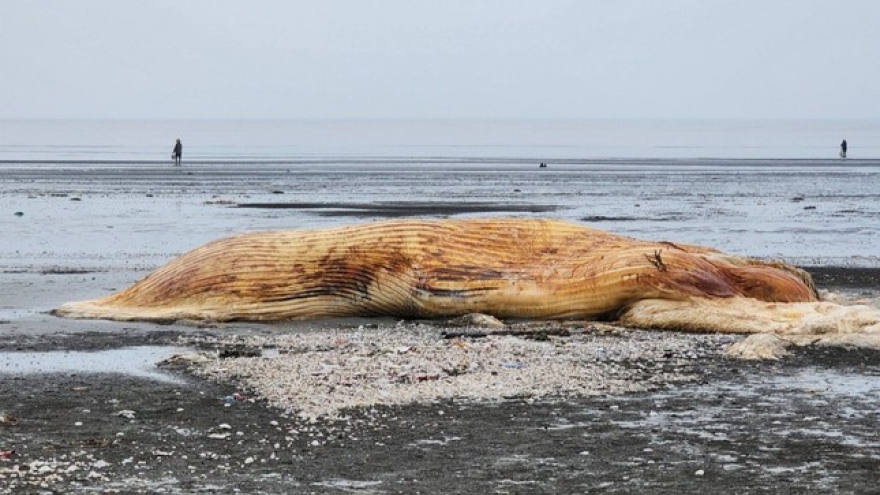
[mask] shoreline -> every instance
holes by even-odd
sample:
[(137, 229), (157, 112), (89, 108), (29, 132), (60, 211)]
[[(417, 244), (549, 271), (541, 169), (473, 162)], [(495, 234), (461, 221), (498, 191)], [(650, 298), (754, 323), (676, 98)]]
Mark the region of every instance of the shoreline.
[[(288, 174), (284, 168), (247, 167), (227, 173), (206, 167), (178, 170), (53, 170), (33, 167), (25, 174), (0, 167), (0, 219), (15, 233), (0, 240), (0, 358), (13, 363), (27, 351), (60, 351), (82, 359), (80, 369), (55, 373), (2, 374), (0, 387), (0, 493), (164, 492), (359, 493), (556, 493), (665, 491), (696, 494), (718, 485), (752, 493), (861, 493), (880, 469), (876, 411), (880, 409), (880, 351), (802, 346), (779, 361), (754, 363), (729, 359), (720, 352), (741, 336), (646, 332), (590, 322), (533, 322), (530, 333), (480, 336), (492, 331), (448, 322), (399, 321), (392, 318), (333, 319), (270, 324), (177, 322), (169, 325), (57, 319), (46, 312), (64, 302), (95, 297), (123, 288), (176, 255), (209, 240), (244, 230), (332, 226), (401, 212), (400, 203), (435, 206), (421, 211), (426, 216), (485, 214), (477, 203), (499, 214), (548, 215), (547, 211), (503, 211), (511, 203), (528, 210), (552, 205), (554, 216), (644, 238), (667, 238), (801, 260), (856, 260), (871, 252), (875, 191), (866, 188), (868, 167), (833, 175), (833, 185), (813, 186), (813, 169), (793, 167), (766, 173), (737, 167), (731, 175), (686, 167), (643, 177), (638, 166), (624, 173), (538, 172), (525, 166), (517, 173), (435, 171), (429, 174), (397, 168)], [(458, 375), (472, 373), (477, 392), (425, 397), (428, 402), (347, 409), (340, 419), (312, 418), (296, 401), (315, 401), (360, 385), (334, 367), (354, 358), (378, 366), (376, 395), (391, 385), (450, 386)], [(176, 384), (125, 373), (92, 373), (89, 360), (113, 349), (159, 350), (183, 346), (217, 356), (201, 373), (185, 362), (150, 370), (183, 380)], [(863, 267), (800, 263), (813, 275), (818, 287), (851, 301), (879, 302), (880, 264)], [(285, 405), (267, 389), (258, 392), (243, 375), (272, 376), (262, 360), (283, 356), (306, 356), (307, 371), (288, 371), (270, 380), (276, 389), (317, 390)], [(528, 380), (542, 381), (539, 370), (553, 370), (553, 387), (540, 394), (521, 393)], [(318, 205), (314, 208), (233, 208), (246, 203)], [(488, 395), (503, 379), (514, 385), (507, 394)], [(297, 373), (310, 380), (312, 389), (289, 380)]]
[(165, 159), (0, 159), (0, 174), (34, 170), (40, 171), (52, 166), (55, 173), (92, 171), (99, 170), (106, 172), (149, 169), (157, 172), (183, 174), (243, 170), (254, 172), (253, 167), (264, 167), (264, 171), (282, 172), (294, 168), (320, 166), (328, 170), (359, 166), (390, 170), (413, 167), (423, 170), (428, 167), (443, 166), (448, 170), (464, 172), (489, 167), (499, 170), (529, 170), (537, 167), (537, 162), (548, 163), (548, 171), (581, 171), (649, 170), (676, 167), (692, 170), (746, 167), (769, 173), (792, 168), (825, 169), (872, 169), (880, 167), (880, 158), (767, 158), (705, 157), (659, 158), (609, 156), (585, 158), (549, 157), (540, 154), (533, 157), (509, 156), (423, 156), (368, 154), (351, 156), (344, 155), (323, 157), (299, 156), (272, 158), (187, 158), (181, 167), (176, 167)]

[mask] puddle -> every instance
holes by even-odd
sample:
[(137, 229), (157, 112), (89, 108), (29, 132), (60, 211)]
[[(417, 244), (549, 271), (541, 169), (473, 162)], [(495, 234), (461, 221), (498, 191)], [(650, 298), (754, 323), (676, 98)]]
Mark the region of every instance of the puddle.
[(766, 379), (764, 383), (779, 387), (785, 387), (791, 390), (809, 394), (817, 399), (821, 398), (836, 403), (841, 399), (852, 397), (867, 400), (880, 400), (880, 377), (861, 373), (850, 373), (833, 370), (825, 370), (807, 369), (790, 376), (772, 376)]
[[(631, 411), (610, 419), (616, 426), (631, 431), (650, 432), (651, 444), (660, 445), (673, 441), (679, 444), (684, 438), (696, 445), (718, 446), (716, 454), (728, 455), (723, 446), (753, 442), (754, 446), (749, 456), (752, 461), (761, 463), (765, 475), (777, 475), (792, 467), (780, 460), (780, 445), (785, 445), (784, 451), (790, 453), (801, 444), (827, 450), (829, 458), (847, 448), (857, 449), (859, 455), (873, 460), (880, 459), (880, 443), (877, 439), (875, 425), (880, 413), (880, 383), (874, 370), (859, 371), (815, 368), (807, 368), (793, 373), (748, 376), (741, 380), (716, 382), (696, 387), (684, 387), (655, 394), (646, 399), (654, 405), (647, 413), (640, 407), (630, 407)], [(589, 409), (582, 414), (589, 418), (595, 417), (600, 411)], [(587, 430), (590, 421), (572, 423)], [(752, 432), (759, 428), (762, 434), (755, 440)], [(561, 420), (554, 428), (572, 425)], [(623, 400), (625, 404), (640, 400), (634, 397)]]
[(372, 488), (382, 484), (382, 481), (362, 481), (342, 479), (334, 479), (312, 483), (312, 485), (348, 491), (361, 490)]
[(460, 441), (462, 438), (457, 436), (447, 437), (444, 436), (443, 439), (421, 439), (417, 440), (413, 443), (411, 443), (407, 446), (444, 446), (448, 445), (451, 441)]
[(156, 367), (156, 363), (174, 354), (184, 352), (186, 348), (162, 346), (141, 346), (89, 352), (71, 351), (29, 352), (0, 352), (0, 373), (20, 376), (27, 375), (57, 373), (113, 373), (149, 379), (167, 383), (186, 383), (183, 379), (172, 374), (164, 372)]

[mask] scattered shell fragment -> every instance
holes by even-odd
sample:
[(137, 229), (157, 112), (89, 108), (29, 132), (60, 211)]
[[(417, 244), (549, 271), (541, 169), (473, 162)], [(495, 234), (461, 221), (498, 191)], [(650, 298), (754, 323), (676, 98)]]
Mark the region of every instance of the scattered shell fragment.
[(304, 418), (340, 416), (345, 409), (449, 400), (497, 401), (507, 398), (530, 398), (594, 395), (648, 390), (661, 384), (694, 379), (693, 360), (721, 355), (725, 346), (742, 338), (737, 336), (676, 333), (661, 334), (620, 328), (618, 336), (596, 331), (573, 332), (563, 337), (549, 333), (545, 339), (482, 332), (469, 328), (460, 333), (480, 335), (476, 337), (444, 338), (444, 328), (414, 323), (388, 327), (349, 329), (323, 329), (319, 332), (222, 338), (212, 336), (184, 337), (180, 343), (187, 345), (223, 345), (224, 341), (236, 340), (236, 344), (279, 350), (272, 358), (245, 355), (214, 359), (193, 368), (195, 373), (216, 380), (229, 381), (291, 414)]

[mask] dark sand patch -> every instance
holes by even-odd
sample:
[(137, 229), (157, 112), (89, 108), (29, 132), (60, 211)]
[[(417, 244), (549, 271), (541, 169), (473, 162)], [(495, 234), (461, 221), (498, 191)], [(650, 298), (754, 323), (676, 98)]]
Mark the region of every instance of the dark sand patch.
[(276, 203), (240, 203), (235, 206), (239, 208), (311, 210), (321, 216), (335, 216), (370, 217), (377, 216), (390, 218), (425, 215), (448, 215), (482, 213), (540, 213), (556, 211), (559, 207), (554, 205), (510, 204), (484, 202), (456, 202), (452, 203), (432, 202), (356, 203)]
[(845, 291), (850, 291), (855, 290), (875, 293), (880, 292), (880, 268), (831, 267), (817, 266), (803, 267), (813, 276), (816, 286), (820, 288), (826, 288)]

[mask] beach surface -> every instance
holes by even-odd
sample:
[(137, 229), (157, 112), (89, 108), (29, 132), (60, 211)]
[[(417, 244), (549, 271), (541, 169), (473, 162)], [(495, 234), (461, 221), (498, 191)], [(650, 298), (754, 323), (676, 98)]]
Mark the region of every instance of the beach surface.
[[(637, 237), (708, 245), (738, 254), (784, 260), (807, 268), (821, 287), (849, 300), (877, 305), (880, 294), (880, 195), (876, 191), (880, 170), (877, 161), (797, 160), (563, 160), (541, 169), (528, 160), (358, 160), (167, 164), (21, 162), (0, 167), (0, 416), (0, 493), (469, 493), (694, 493), (712, 489), (727, 493), (872, 493), (880, 463), (880, 352), (845, 348), (799, 348), (778, 362), (739, 362), (722, 354), (739, 336), (647, 332), (592, 322), (509, 322), (500, 329), (462, 321), (400, 321), (389, 318), (334, 319), (272, 324), (134, 323), (57, 319), (47, 312), (64, 302), (97, 297), (125, 287), (176, 256), (213, 239), (247, 230), (326, 227), (393, 217), (507, 216), (560, 218)], [(370, 363), (371, 382), (340, 375), (341, 362)]]

